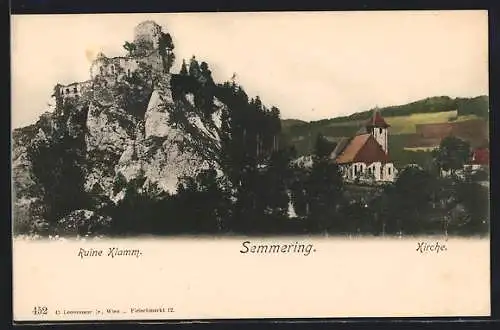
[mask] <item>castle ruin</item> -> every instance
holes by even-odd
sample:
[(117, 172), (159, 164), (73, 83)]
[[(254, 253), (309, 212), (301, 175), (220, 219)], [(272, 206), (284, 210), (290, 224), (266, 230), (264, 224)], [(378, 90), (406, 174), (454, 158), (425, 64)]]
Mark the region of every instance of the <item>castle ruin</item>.
[(161, 27), (156, 23), (152, 21), (144, 21), (136, 26), (134, 30), (134, 41), (130, 44), (129, 55), (121, 57), (106, 57), (101, 51), (92, 63), (90, 67), (90, 80), (80, 82), (76, 82), (66, 85), (57, 84), (55, 89), (54, 98), (64, 100), (81, 97), (84, 93), (92, 91), (97, 84), (102, 87), (107, 87), (112, 85), (129, 77), (143, 65), (150, 66), (154, 71), (164, 73), (169, 73), (171, 62), (164, 58), (172, 55), (171, 50), (167, 47), (166, 51), (162, 50), (162, 40), (165, 36)]

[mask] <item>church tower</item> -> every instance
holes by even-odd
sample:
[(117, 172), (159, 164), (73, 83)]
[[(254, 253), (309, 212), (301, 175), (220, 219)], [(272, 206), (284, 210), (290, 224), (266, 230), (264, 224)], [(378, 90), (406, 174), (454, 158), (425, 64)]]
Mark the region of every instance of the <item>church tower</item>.
[(373, 112), (372, 118), (367, 121), (366, 126), (366, 131), (373, 135), (376, 141), (381, 145), (383, 150), (388, 154), (388, 129), (390, 126), (385, 121), (381, 115), (379, 110), (376, 107)]

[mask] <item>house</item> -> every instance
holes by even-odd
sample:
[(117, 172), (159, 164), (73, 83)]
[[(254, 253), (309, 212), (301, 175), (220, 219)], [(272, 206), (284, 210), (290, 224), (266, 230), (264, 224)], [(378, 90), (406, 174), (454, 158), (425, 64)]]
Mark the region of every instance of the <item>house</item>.
[(481, 147), (473, 150), (472, 152), (470, 161), (463, 167), (467, 170), (475, 171), (489, 167), (490, 160), (489, 155), (489, 148), (487, 147)]
[(390, 126), (385, 121), (378, 110), (379, 109), (375, 109), (372, 116), (357, 133), (354, 137), (341, 139), (329, 157), (339, 165), (346, 181), (359, 181), (379, 183), (382, 182), (391, 182), (395, 180), (397, 171), (392, 162), (388, 153), (388, 130)]
[(471, 163), (474, 165), (485, 166), (489, 166), (490, 159), (489, 156), (489, 148), (485, 147), (483, 148), (478, 148), (474, 150), (473, 150)]
[[(481, 170), (484, 171), (489, 172), (489, 162), (490, 164), (489, 155), (489, 147), (479, 147), (472, 150), (471, 155), (470, 153), (470, 158), (467, 163), (463, 165), (463, 168), (455, 170), (454, 174), (461, 178), (465, 178), (467, 173), (471, 174), (476, 173)], [(446, 170), (441, 169), (441, 177), (448, 177), (452, 175), (452, 169)]]

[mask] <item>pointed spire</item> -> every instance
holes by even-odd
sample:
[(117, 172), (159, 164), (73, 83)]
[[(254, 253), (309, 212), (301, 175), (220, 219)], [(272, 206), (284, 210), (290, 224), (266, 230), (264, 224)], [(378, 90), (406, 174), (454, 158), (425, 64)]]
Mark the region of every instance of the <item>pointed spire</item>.
[(377, 105), (373, 110), (373, 114), (366, 124), (366, 127), (378, 127), (385, 128), (390, 127), (390, 125), (386, 123), (386, 122), (383, 118)]

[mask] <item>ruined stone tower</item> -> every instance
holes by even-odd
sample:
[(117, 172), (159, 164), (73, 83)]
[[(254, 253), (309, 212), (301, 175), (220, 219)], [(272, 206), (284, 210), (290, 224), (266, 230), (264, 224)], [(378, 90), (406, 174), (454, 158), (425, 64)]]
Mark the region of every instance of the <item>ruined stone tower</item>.
[(159, 42), (161, 35), (162, 29), (158, 24), (153, 21), (144, 21), (136, 26), (134, 30), (134, 44), (142, 46), (146, 50), (152, 51), (159, 48)]

